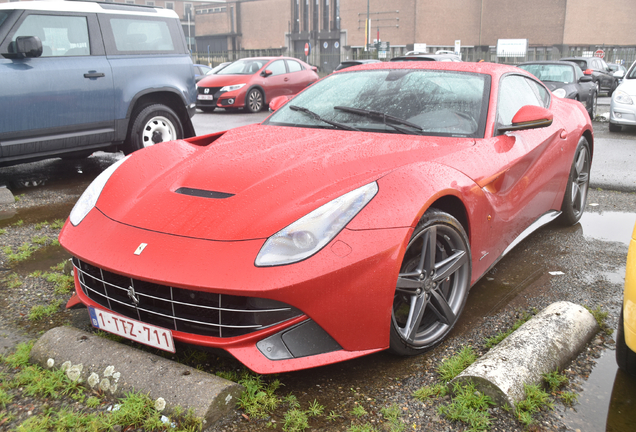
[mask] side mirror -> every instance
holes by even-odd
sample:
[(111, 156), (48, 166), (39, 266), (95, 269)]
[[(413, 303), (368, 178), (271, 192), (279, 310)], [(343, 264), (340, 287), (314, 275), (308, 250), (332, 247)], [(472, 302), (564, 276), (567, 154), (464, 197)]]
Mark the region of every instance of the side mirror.
[(40, 57), (43, 51), (42, 44), (40, 38), (35, 36), (18, 36), (15, 41), (10, 43), (8, 47), (9, 53), (2, 54), (5, 58), (14, 59), (18, 59)]
[(592, 75), (593, 71), (592, 69), (586, 69), (584, 72), (585, 75)]
[(513, 118), (512, 121), (512, 125), (500, 127), (497, 129), (501, 132), (524, 130), (538, 128), (546, 127), (551, 125), (553, 121), (553, 113), (549, 110), (542, 107), (531, 105), (527, 105), (520, 108)]
[(318, 73), (318, 68), (315, 66), (311, 66), (311, 70), (317, 73)]
[(294, 97), (295, 96), (286, 95), (282, 95), (284, 96), (280, 96), (273, 98), (269, 104), (269, 111), (273, 112), (277, 110)]
[(592, 76), (588, 75), (583, 75), (579, 80), (579, 82), (592, 82), (593, 80)]
[(271, 70), (265, 70), (263, 71), (262, 71), (260, 75), (263, 77), (267, 77), (273, 74)]

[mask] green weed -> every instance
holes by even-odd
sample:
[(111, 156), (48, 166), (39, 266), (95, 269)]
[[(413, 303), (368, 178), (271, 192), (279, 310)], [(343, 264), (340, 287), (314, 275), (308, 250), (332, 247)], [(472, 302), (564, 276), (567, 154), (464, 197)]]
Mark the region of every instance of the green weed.
[(46, 226), (48, 225), (48, 221), (44, 221), (35, 224), (34, 227), (36, 230), (40, 230)]
[(440, 364), (437, 370), (438, 373), (443, 382), (447, 382), (453, 379), (476, 360), (477, 356), (472, 347), (466, 345), (460, 352)]
[(260, 375), (246, 374), (238, 383), (244, 386), (245, 390), (241, 395), (238, 401), (238, 406), (244, 410), (248, 416), (259, 418), (266, 418), (278, 407), (279, 403), (278, 397), (273, 393), (282, 385), (277, 379), (268, 385), (264, 384)]
[(549, 394), (542, 389), (539, 385), (534, 384), (532, 385), (524, 384), (524, 388), (526, 397), (523, 401), (517, 402), (515, 410), (518, 420), (526, 426), (532, 424), (532, 415), (540, 410), (545, 408), (549, 409), (553, 409), (553, 405), (549, 398)]
[(9, 274), (9, 275), (4, 278), (4, 282), (6, 283), (8, 288), (13, 289), (14, 289), (18, 288), (22, 286), (22, 281), (18, 274), (12, 273)]
[(499, 333), (492, 337), (485, 339), (485, 348), (490, 349), (498, 344), (515, 331), (522, 325), (534, 316), (532, 313), (524, 312), (521, 318), (516, 321), (511, 328), (506, 331)]
[(292, 394), (289, 394), (283, 398), (283, 402), (288, 404), (289, 408), (292, 409), (296, 408), (300, 408), (300, 404), (296, 396)]
[(6, 234), (6, 229), (0, 229), (0, 235)]
[(27, 366), (29, 363), (30, 352), (35, 341), (31, 341), (18, 344), (14, 353), (7, 356), (3, 358), (3, 361), (8, 364), (12, 367), (15, 368)]
[(65, 222), (65, 220), (61, 219), (57, 219), (50, 225), (52, 229), (61, 229), (63, 226)]
[(318, 400), (314, 400), (314, 401), (310, 403), (308, 410), (306, 412), (308, 416), (313, 417), (321, 416), (323, 414), (324, 410), (324, 406), (323, 406), (316, 401)]
[(561, 394), (560, 392), (560, 397), (564, 404), (571, 406), (575, 404), (576, 403), (578, 399), (578, 395), (574, 392), (562, 392)]
[(360, 405), (356, 405), (351, 411), (351, 414), (359, 418), (364, 416), (368, 414), (368, 413), (364, 408), (364, 407)]
[(5, 406), (13, 400), (13, 396), (6, 392), (4, 389), (0, 387), (0, 404), (3, 408), (7, 408)]
[(46, 245), (49, 240), (50, 239), (46, 236), (44, 235), (42, 236), (33, 236), (31, 240), (32, 243), (40, 245)]
[(414, 392), (413, 395), (415, 398), (423, 402), (424, 402), (428, 399), (432, 398), (443, 397), (448, 393), (448, 389), (446, 385), (439, 383), (432, 386), (424, 386)]
[(299, 432), (303, 431), (309, 427), (308, 422), (308, 418), (307, 413), (298, 409), (291, 409), (284, 414), (284, 419), (283, 430), (289, 432)]
[(24, 221), (23, 220), (19, 220), (17, 221), (11, 225), (14, 226), (18, 226), (18, 227), (23, 225), (24, 223)]
[(74, 279), (72, 276), (60, 273), (48, 272), (40, 274), (43, 279), (54, 284), (54, 292), (59, 295), (64, 294), (68, 294), (73, 290), (74, 286)]
[(337, 419), (342, 417), (343, 416), (339, 414), (332, 410), (327, 416), (327, 419), (330, 421), (334, 421)]
[(384, 419), (389, 422), (389, 428), (390, 432), (402, 432), (405, 428), (405, 424), (400, 420), (401, 412), (400, 408), (395, 403), (389, 407), (385, 407), (381, 409), (381, 413)]
[(58, 312), (60, 307), (64, 300), (56, 300), (46, 306), (40, 305), (33, 306), (29, 312), (28, 319), (32, 321), (36, 321), (40, 320), (45, 317), (50, 316)]
[(600, 306), (597, 306), (594, 310), (587, 306), (584, 306), (593, 316), (597, 322), (601, 331), (605, 332), (607, 335), (611, 335), (614, 331), (612, 327), (607, 326), (605, 321), (609, 313), (601, 310)]
[(487, 409), (494, 404), (490, 397), (476, 390), (475, 385), (471, 383), (464, 385), (457, 383), (453, 387), (453, 397), (452, 402), (448, 405), (443, 405), (438, 408), (438, 412), (451, 420), (460, 421), (467, 423), (472, 431), (488, 430), (490, 427), (490, 416)]
[(544, 380), (549, 389), (553, 392), (557, 391), (559, 387), (563, 385), (568, 383), (568, 378), (562, 374), (557, 370), (552, 372), (543, 374)]
[(378, 430), (369, 424), (357, 425), (351, 424), (351, 425), (347, 430), (347, 432), (375, 432)]
[(18, 262), (23, 261), (29, 258), (37, 249), (32, 244), (25, 242), (14, 251), (10, 246), (5, 246), (2, 250), (6, 255), (8, 260), (12, 262)]

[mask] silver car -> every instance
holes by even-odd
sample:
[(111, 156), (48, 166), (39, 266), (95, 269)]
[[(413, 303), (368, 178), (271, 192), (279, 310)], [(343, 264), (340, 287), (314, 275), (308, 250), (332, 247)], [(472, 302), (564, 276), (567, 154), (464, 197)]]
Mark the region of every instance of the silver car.
[(610, 106), (610, 111), (609, 128), (610, 132), (617, 132), (621, 131), (623, 125), (636, 126), (636, 62), (634, 62), (626, 73), (622, 82), (615, 91), (612, 96)]

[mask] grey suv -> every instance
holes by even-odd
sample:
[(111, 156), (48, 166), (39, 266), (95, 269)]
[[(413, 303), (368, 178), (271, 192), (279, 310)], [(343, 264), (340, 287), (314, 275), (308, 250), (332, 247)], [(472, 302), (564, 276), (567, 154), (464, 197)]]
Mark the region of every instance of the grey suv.
[(174, 11), (142, 6), (107, 3), (64, 1), (48, 2), (3, 2), (0, 7), (0, 166), (53, 157), (80, 157), (89, 155), (96, 150), (123, 151), (127, 154), (144, 147), (164, 141), (194, 136), (194, 129), (190, 118), (195, 114), (196, 91), (193, 66), (178, 17)]

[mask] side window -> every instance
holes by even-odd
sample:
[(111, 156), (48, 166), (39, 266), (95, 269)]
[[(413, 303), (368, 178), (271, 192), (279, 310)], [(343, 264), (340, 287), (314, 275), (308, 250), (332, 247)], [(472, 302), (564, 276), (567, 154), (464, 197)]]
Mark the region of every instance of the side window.
[(267, 65), (266, 69), (271, 71), (273, 76), (287, 73), (285, 64), (284, 60), (277, 60)]
[(160, 52), (165, 51), (170, 52), (175, 49), (167, 22), (155, 20), (148, 20), (129, 18), (112, 18), (110, 21), (117, 51), (122, 52), (146, 52), (151, 51)]
[(290, 73), (293, 72), (297, 72), (302, 70), (303, 69), (300, 63), (297, 62), (292, 60), (287, 60), (287, 64)]
[(76, 16), (38, 15), (33, 14), (26, 17), (12, 38), (14, 42), (18, 36), (38, 36), (42, 42), (43, 50), (42, 57), (69, 56), (86, 56), (90, 55), (90, 44), (86, 17)]
[(550, 101), (550, 95), (548, 90), (537, 82), (532, 80), (528, 80), (529, 85), (534, 90), (536, 95), (542, 103), (542, 106), (546, 108), (549, 107)]
[(505, 126), (512, 124), (512, 119), (519, 109), (526, 105), (544, 106), (543, 102), (539, 97), (536, 83), (524, 77), (517, 75), (508, 75), (503, 78), (500, 84), (497, 110), (498, 124)]

